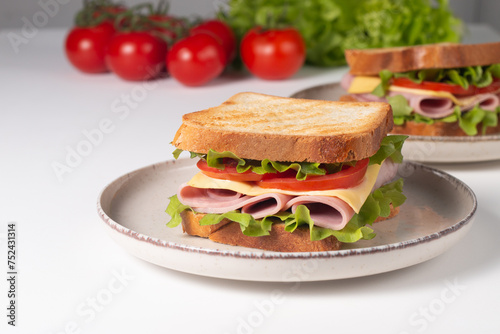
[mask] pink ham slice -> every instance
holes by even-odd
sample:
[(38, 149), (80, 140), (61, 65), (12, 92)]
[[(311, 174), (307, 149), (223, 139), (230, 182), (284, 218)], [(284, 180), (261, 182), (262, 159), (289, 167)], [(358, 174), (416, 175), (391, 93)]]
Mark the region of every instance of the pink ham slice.
[(298, 205), (304, 205), (309, 209), (311, 218), (314, 222), (314, 224), (318, 226), (335, 230), (340, 230), (345, 227), (345, 226), (353, 216), (355, 212), (347, 203), (340, 199), (335, 197), (317, 196), (297, 196), (288, 202), (285, 208), (288, 209), (289, 207), (294, 214)]
[[(416, 113), (433, 119), (444, 118), (454, 113), (455, 104), (451, 99), (444, 97), (437, 97), (422, 95), (418, 95), (405, 92), (390, 92), (389, 96), (401, 95), (407, 99), (410, 105)], [(477, 105), (484, 110), (493, 111), (500, 105), (500, 94), (486, 93), (488, 94), (479, 94), (472, 97), (463, 98), (462, 101), (467, 101), (467, 103), (461, 107), (461, 111), (469, 111)], [(365, 102), (387, 102), (387, 98), (379, 97), (368, 93), (366, 94), (351, 94), (354, 96), (360, 101)], [(341, 87), (347, 91), (351, 84), (354, 77), (350, 73), (345, 74), (341, 80)]]
[(465, 105), (460, 109), (463, 111), (467, 111), (473, 108), (474, 108), (475, 105), (479, 104), (479, 107), (485, 110), (492, 111), (494, 111), (500, 104), (500, 98), (499, 94), (478, 94), (480, 95), (476, 95), (474, 100), (472, 100)]
[(180, 202), (193, 208), (195, 211), (203, 213), (225, 213), (234, 210), (241, 209), (241, 212), (251, 214), (255, 219), (259, 219), (268, 215), (272, 215), (282, 211), (286, 204), (293, 196), (274, 193), (265, 194), (257, 196), (246, 196), (230, 190), (197, 188), (182, 184), (177, 193)]

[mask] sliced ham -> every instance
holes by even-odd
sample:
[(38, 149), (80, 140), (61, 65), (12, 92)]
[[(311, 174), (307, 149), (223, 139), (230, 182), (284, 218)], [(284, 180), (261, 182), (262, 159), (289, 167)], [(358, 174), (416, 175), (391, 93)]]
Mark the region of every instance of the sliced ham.
[[(401, 95), (405, 97), (414, 112), (427, 117), (435, 119), (442, 118), (452, 115), (456, 105), (454, 101), (450, 98), (416, 94), (409, 92), (389, 91), (389, 96)], [(493, 111), (500, 105), (500, 92), (497, 91), (492, 93), (480, 94), (464, 97), (457, 97), (462, 112), (468, 111), (472, 109), (477, 105), (484, 110)], [(369, 93), (363, 94), (351, 94), (358, 100), (362, 102), (387, 102), (386, 97), (378, 97)], [(351, 85), (354, 77), (347, 72), (342, 78), (340, 84), (343, 89), (347, 91)]]
[(259, 219), (268, 215), (272, 215), (282, 211), (286, 204), (293, 196), (274, 193), (265, 194), (257, 196), (247, 196), (240, 193), (229, 190), (219, 189), (207, 189), (192, 187), (184, 184), (180, 186), (177, 195), (180, 202), (193, 208), (195, 211), (203, 213), (224, 213), (235, 210), (241, 209), (241, 212), (251, 214), (254, 218)]
[(394, 92), (389, 93), (391, 96), (398, 95), (402, 95), (408, 100), (409, 104), (413, 109), (413, 111), (421, 115), (436, 119), (446, 117), (453, 114), (455, 105), (451, 99), (443, 97), (435, 97), (423, 95), (419, 95), (408, 93)]
[(242, 207), (241, 212), (250, 214), (256, 219), (262, 218), (268, 215), (272, 215), (284, 210), (284, 208), (289, 200), (293, 198), (293, 196), (276, 193), (270, 193), (261, 195), (252, 197), (253, 196), (244, 196), (250, 198), (246, 201)]
[[(322, 196), (294, 196), (275, 193), (270, 193), (257, 196), (248, 196), (234, 191), (222, 189), (211, 189), (197, 188), (184, 184), (179, 187), (177, 195), (180, 202), (191, 207), (195, 211), (203, 213), (224, 213), (235, 210), (241, 210), (241, 212), (250, 214), (256, 219), (275, 214), (281, 211), (285, 211), (289, 209), (294, 213), (299, 205), (305, 205), (310, 211), (311, 217), (317, 226), (338, 230), (342, 229), (354, 215), (354, 210), (344, 201), (336, 197)], [(397, 165), (387, 158), (380, 169), (375, 185), (373, 189), (377, 188), (393, 179), (397, 172)]]
[(288, 202), (285, 208), (288, 209), (289, 207), (294, 214), (298, 205), (304, 205), (309, 209), (311, 218), (314, 222), (314, 224), (318, 226), (335, 230), (339, 230), (345, 227), (345, 226), (354, 215), (354, 211), (347, 203), (340, 199), (335, 197), (317, 196), (297, 196)]
[(462, 101), (463, 105), (461, 108), (462, 111), (467, 111), (473, 109), (477, 105), (484, 110), (493, 111), (500, 105), (500, 98), (499, 94), (493, 94), (490, 93), (486, 94), (479, 94), (470, 98), (466, 98), (458, 99)]
[(342, 78), (340, 84), (341, 87), (346, 91), (349, 89), (351, 85), (354, 78), (354, 76), (349, 73), (346, 73)]

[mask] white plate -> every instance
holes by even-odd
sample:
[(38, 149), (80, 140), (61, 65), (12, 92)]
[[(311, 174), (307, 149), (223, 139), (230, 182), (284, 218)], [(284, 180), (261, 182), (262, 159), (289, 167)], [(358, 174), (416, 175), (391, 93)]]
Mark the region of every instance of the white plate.
[(122, 176), (107, 186), (100, 195), (98, 202), (98, 211), (113, 239), (133, 255), (163, 267), (194, 274), (223, 278), (258, 281), (314, 281), (346, 278), (376, 274), (410, 266), (430, 259), (441, 254), (462, 239), (471, 227), (477, 204), (475, 196), (468, 186), (446, 173), (414, 163), (404, 163), (398, 173), (405, 178), (404, 192), (408, 198), (399, 215), (392, 219), (375, 224), (374, 228), (378, 235), (370, 241), (361, 241), (339, 251), (292, 253), (280, 253), (237, 247), (215, 243), (207, 239), (185, 235), (180, 226), (173, 228), (166, 227), (169, 217), (164, 211), (168, 203), (168, 197), (176, 193), (178, 186), (196, 173), (197, 169), (191, 159), (179, 159), (149, 166)]
[[(500, 135), (496, 135), (458, 137), (432, 136), (410, 136), (406, 141), (402, 152), (406, 160), (421, 162), (436, 163), (454, 163), (500, 160)], [(291, 97), (307, 99), (329, 100), (333, 101), (338, 100), (341, 95), (345, 95), (346, 91), (338, 83), (329, 84), (317, 86), (302, 90), (292, 95)]]

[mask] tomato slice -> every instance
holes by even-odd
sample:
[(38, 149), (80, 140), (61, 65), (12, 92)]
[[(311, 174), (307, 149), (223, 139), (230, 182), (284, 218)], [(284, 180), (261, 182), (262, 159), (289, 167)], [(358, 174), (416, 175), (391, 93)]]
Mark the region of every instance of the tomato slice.
[(500, 90), (500, 79), (498, 78), (494, 78), (492, 84), (486, 87), (478, 88), (476, 86), (476, 93), (474, 94), (482, 94), (494, 92)]
[(456, 85), (452, 84), (438, 82), (424, 81), (421, 83), (416, 83), (411, 80), (407, 78), (394, 78), (392, 84), (392, 85), (396, 86), (409, 88), (426, 90), (441, 91), (448, 92), (455, 95), (474, 95), (474, 87), (472, 85), (467, 89), (462, 88), (460, 85)]
[(274, 174), (266, 175), (262, 180), (257, 182), (257, 185), (263, 188), (268, 188), (295, 191), (304, 191), (325, 190), (354, 187), (362, 181), (368, 167), (369, 159), (367, 158), (357, 162), (355, 166), (347, 166), (338, 172), (330, 174), (318, 176), (309, 176), (304, 180), (297, 180), (293, 172), (293, 176), (285, 172), (284, 175), (277, 175), (273, 177)]
[[(243, 173), (237, 172), (236, 167), (236, 162), (233, 160), (228, 161), (225, 165), (225, 168), (223, 170), (213, 167), (209, 167), (205, 160), (200, 159), (197, 164), (197, 166), (203, 174), (216, 179), (221, 179), (235, 181), (258, 181), (263, 180), (264, 174), (258, 174), (249, 170)], [(234, 163), (230, 162), (233, 161)]]
[(438, 82), (424, 81), (421, 83), (416, 83), (411, 80), (407, 78), (394, 78), (391, 85), (402, 87), (417, 89), (448, 92), (454, 95), (472, 95), (488, 93), (499, 90), (500, 88), (500, 79), (494, 79), (491, 85), (481, 88), (470, 85), (468, 89), (465, 89), (459, 85)]

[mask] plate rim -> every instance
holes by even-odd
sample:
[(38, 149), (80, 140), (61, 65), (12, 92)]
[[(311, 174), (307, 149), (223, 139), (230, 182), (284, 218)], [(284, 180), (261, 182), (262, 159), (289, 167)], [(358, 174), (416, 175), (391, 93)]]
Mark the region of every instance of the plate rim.
[[(261, 250), (245, 249), (240, 251), (228, 250), (183, 244), (145, 235), (122, 225), (110, 217), (103, 208), (102, 202), (105, 193), (118, 183), (122, 183), (112, 197), (113, 198), (123, 184), (123, 180), (132, 177), (144, 170), (170, 163), (175, 164), (175, 160), (168, 160), (161, 162), (152, 164), (136, 169), (117, 178), (107, 184), (99, 193), (97, 203), (97, 213), (107, 226), (121, 234), (134, 239), (140, 242), (144, 242), (164, 248), (214, 256), (232, 257), (242, 259), (261, 259), (272, 260), (334, 258), (343, 258), (385, 252), (402, 249), (433, 241), (459, 230), (470, 223), (477, 210), (477, 197), (471, 188), (461, 180), (441, 170), (419, 163), (408, 161), (403, 162), (403, 164), (416, 168), (422, 169), (426, 172), (431, 173), (443, 178), (457, 186), (463, 187), (472, 200), (472, 208), (464, 218), (443, 229), (427, 235), (409, 240), (376, 246), (332, 251), (312, 252), (276, 252)], [(187, 161), (191, 159), (188, 158), (180, 158), (176, 161)]]

